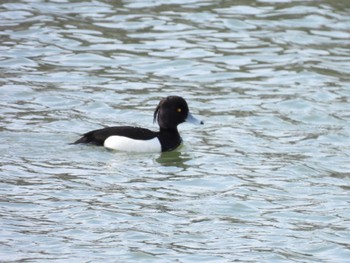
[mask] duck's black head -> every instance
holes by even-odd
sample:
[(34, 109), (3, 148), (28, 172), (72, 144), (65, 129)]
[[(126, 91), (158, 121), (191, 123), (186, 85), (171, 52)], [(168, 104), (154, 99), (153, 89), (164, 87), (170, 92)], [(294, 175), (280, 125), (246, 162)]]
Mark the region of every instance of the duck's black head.
[(203, 122), (196, 119), (190, 114), (188, 106), (186, 101), (182, 97), (176, 96), (168, 96), (160, 101), (154, 113), (154, 121), (158, 120), (157, 121), (161, 129), (177, 129), (178, 125), (186, 121), (191, 122), (198, 124), (203, 124)]

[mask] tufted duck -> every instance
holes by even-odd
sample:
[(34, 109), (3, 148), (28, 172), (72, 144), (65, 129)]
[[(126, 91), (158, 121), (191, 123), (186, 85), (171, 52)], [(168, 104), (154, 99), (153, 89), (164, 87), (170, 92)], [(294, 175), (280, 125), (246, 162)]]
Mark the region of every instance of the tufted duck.
[(152, 131), (144, 128), (125, 126), (109, 127), (91, 131), (84, 134), (81, 138), (74, 142), (74, 144), (87, 143), (104, 147), (115, 150), (130, 152), (162, 152), (174, 150), (181, 144), (182, 140), (177, 129), (178, 125), (184, 122), (190, 122), (196, 124), (202, 124), (204, 123), (193, 117), (189, 111), (187, 103), (182, 97), (176, 96), (168, 96), (160, 101), (154, 112), (154, 122), (157, 121), (160, 128), (158, 132)]

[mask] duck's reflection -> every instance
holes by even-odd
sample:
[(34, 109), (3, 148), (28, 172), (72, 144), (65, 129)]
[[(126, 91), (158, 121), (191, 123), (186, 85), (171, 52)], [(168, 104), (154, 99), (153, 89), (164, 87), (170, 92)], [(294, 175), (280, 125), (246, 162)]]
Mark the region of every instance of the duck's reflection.
[(190, 160), (191, 160), (190, 156), (185, 153), (180, 152), (182, 151), (177, 150), (176, 151), (166, 152), (162, 153), (156, 160), (158, 163), (164, 166), (175, 166), (177, 167), (186, 169), (188, 166), (186, 163)]

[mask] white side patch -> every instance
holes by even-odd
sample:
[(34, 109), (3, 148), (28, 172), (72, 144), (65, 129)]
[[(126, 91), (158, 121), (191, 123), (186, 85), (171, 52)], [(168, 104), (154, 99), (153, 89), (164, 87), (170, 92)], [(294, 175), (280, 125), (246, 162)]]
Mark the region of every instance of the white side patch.
[(161, 146), (159, 141), (158, 138), (154, 138), (149, 140), (137, 140), (122, 136), (111, 136), (106, 139), (104, 143), (104, 147), (115, 150), (127, 152), (161, 152)]

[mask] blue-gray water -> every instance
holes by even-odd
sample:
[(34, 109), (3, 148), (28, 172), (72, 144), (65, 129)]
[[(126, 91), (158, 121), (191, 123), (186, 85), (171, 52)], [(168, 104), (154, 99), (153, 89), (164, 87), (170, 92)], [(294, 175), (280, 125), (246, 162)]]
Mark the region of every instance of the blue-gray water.
[[(187, 0), (59, 1), (3, 1), (0, 5), (0, 141), (0, 262), (310, 262), (350, 262), (350, 2), (346, 0), (294, 1), (282, 0), (230, 1)], [(176, 94), (186, 98), (193, 114), (206, 121), (204, 126), (180, 125), (184, 145), (174, 152), (161, 154), (125, 154), (94, 147), (70, 145), (81, 133), (107, 125), (136, 125), (157, 130), (151, 116), (160, 98)]]

